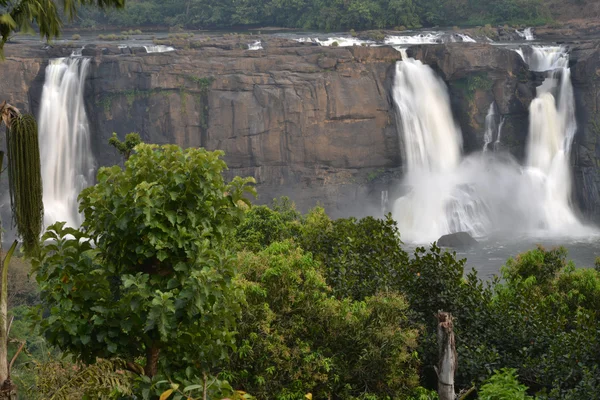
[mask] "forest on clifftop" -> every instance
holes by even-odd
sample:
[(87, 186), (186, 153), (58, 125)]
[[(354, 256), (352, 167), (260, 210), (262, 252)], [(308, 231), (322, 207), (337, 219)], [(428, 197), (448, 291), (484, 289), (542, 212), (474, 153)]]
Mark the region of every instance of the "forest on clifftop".
[[(178, 26), (197, 29), (214, 28), (226, 28), (246, 26), (269, 26), (329, 31), (395, 28), (406, 29), (439, 26), (473, 26), (489, 24), (534, 25), (547, 24), (557, 17), (553, 0), (245, 0), (241, 1), (231, 0), (129, 0), (124, 10), (113, 10), (105, 11), (94, 8), (83, 9), (75, 23), (76, 27), (92, 29), (110, 26), (128, 27), (149, 26)], [(573, 11), (586, 4), (586, 0), (570, 0), (558, 8)]]

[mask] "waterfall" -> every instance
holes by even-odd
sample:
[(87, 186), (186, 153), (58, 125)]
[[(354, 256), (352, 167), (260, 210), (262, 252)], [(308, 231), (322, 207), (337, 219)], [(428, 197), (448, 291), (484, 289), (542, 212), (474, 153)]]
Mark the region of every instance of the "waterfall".
[[(543, 225), (547, 229), (555, 231), (578, 225), (578, 221), (572, 210), (570, 201), (571, 187), (571, 176), (569, 162), (572, 142), (577, 128), (575, 116), (575, 103), (568, 65), (568, 56), (563, 49), (563, 57), (556, 56), (556, 48), (551, 48), (545, 52), (547, 61), (540, 60), (540, 65), (559, 68), (548, 71), (548, 76), (544, 82), (538, 89), (538, 96), (532, 102), (530, 106), (530, 120), (527, 153), (527, 171), (533, 182), (543, 190), (544, 195), (543, 210), (545, 214)], [(539, 49), (542, 54), (544, 49)]]
[(397, 112), (397, 125), (406, 170), (402, 188), (404, 194), (393, 203), (392, 211), (404, 240), (408, 242), (424, 243), (436, 240), (444, 234), (465, 231), (476, 237), (517, 235), (570, 236), (589, 234), (592, 230), (583, 226), (572, 210), (570, 200), (571, 186), (569, 155), (576, 128), (573, 92), (566, 51), (558, 55), (555, 48), (538, 48), (530, 52), (535, 68), (563, 66), (549, 73), (530, 109), (530, 124), (525, 165), (520, 166), (509, 153), (488, 151), (492, 142), (494, 151), (499, 147), (504, 121), (498, 114), (496, 105), (492, 103), (487, 112), (483, 151), (465, 157), (461, 156), (461, 134), (453, 119), (447, 90), (444, 84), (427, 65), (404, 56), (396, 65), (396, 74), (392, 93)]
[(540, 72), (549, 71), (560, 68), (567, 68), (569, 60), (568, 54), (565, 47), (561, 46), (528, 46), (516, 50), (517, 52), (529, 66), (530, 70)]
[(456, 166), (460, 160), (461, 134), (453, 119), (449, 103), (449, 97), (442, 80), (436, 76), (432, 69), (418, 61), (409, 58), (396, 64), (396, 78), (393, 90), (393, 96), (401, 117), (400, 121), (402, 128), (402, 142), (404, 146), (404, 153), (409, 171), (424, 171), (439, 172)]
[(535, 40), (535, 39), (532, 28), (525, 28), (522, 32), (517, 30), (515, 32), (521, 37), (528, 41), (532, 41)]
[(418, 61), (407, 58), (396, 64), (396, 75), (393, 90), (393, 96), (397, 109), (399, 131), (406, 168), (405, 184), (409, 187), (409, 192), (394, 203), (393, 213), (398, 223), (401, 233), (408, 241), (435, 240), (440, 236), (453, 230), (466, 230), (482, 233), (481, 220), (482, 204), (478, 199), (471, 197), (472, 192), (469, 187), (461, 184), (454, 172), (458, 168), (461, 157), (461, 134), (452, 117), (447, 90), (442, 80), (436, 76), (432, 69)]
[(502, 116), (498, 128), (497, 138), (495, 142), (494, 143), (494, 151), (498, 151), (500, 148), (501, 142), (501, 138), (502, 130), (505, 122), (505, 118), (506, 117)]
[(261, 40), (258, 40), (249, 45), (249, 50), (253, 50), (254, 51), (258, 50), (262, 50), (263, 48)]
[(487, 152), (489, 144), (493, 141), (493, 135), (496, 129), (496, 125), (495, 118), (496, 117), (495, 110), (495, 104), (496, 103), (492, 102), (489, 107), (488, 112), (485, 119), (484, 145), (482, 151)]
[(475, 40), (469, 36), (465, 34), (456, 33), (458, 34), (455, 34), (462, 39), (462, 42), (476, 43), (476, 40)]
[(66, 221), (69, 226), (78, 227), (82, 221), (78, 210), (77, 195), (92, 181), (95, 168), (91, 150), (88, 121), (84, 106), (84, 85), (90, 61), (85, 57), (52, 59), (46, 68), (39, 120), (39, 139), (40, 143), (45, 214), (45, 224), (48, 225), (57, 221)]
[(172, 47), (164, 45), (145, 45), (147, 46), (143, 46), (146, 50), (147, 53), (159, 53), (173, 51), (176, 49)]
[(386, 215), (386, 214), (388, 211), (389, 202), (388, 191), (386, 190), (382, 190), (381, 193), (381, 209), (382, 215)]
[(504, 116), (500, 116), (500, 120), (498, 122), (497, 106), (495, 102), (492, 102), (488, 110), (485, 120), (484, 143), (482, 151), (485, 153), (489, 150), (489, 145), (493, 143), (492, 151), (495, 151), (499, 149), (501, 137), (502, 129), (505, 121)]

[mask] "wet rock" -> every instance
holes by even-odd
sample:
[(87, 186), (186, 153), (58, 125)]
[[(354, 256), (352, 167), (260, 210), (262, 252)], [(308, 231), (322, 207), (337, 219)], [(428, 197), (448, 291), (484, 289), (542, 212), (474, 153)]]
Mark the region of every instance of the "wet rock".
[(455, 233), (448, 234), (440, 237), (437, 242), (437, 245), (441, 247), (447, 247), (461, 249), (469, 248), (474, 246), (479, 243), (467, 232), (457, 232)]

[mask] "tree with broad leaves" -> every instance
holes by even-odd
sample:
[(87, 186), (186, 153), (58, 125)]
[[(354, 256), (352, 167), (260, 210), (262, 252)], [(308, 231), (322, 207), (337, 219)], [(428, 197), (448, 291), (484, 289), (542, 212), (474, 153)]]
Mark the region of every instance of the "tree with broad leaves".
[[(228, 347), (234, 346), (234, 323), (240, 311), (240, 290), (234, 283), (235, 263), (225, 244), (242, 216), (246, 193), (254, 194), (251, 178), (235, 178), (230, 184), (224, 181), (222, 173), (226, 166), (221, 157), (223, 152), (192, 148), (184, 150), (174, 145), (163, 146), (140, 144), (122, 167), (100, 168), (96, 185), (83, 190), (80, 196), (80, 210), (86, 217), (80, 230), (67, 228), (61, 223), (51, 226), (43, 238), (48, 241), (36, 263), (37, 280), (40, 286), (42, 307), (49, 316), (40, 321), (42, 330), (49, 342), (87, 362), (93, 362), (97, 357), (108, 358), (117, 356), (130, 361), (130, 368), (147, 377), (193, 368), (202, 375), (226, 356)], [(146, 359), (142, 366), (134, 363), (140, 358)]]

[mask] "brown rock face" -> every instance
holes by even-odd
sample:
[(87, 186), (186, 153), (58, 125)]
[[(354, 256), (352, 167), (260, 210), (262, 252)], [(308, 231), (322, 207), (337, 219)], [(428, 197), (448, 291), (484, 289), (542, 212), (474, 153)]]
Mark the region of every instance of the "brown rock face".
[(572, 48), (572, 79), (575, 91), (578, 128), (574, 141), (572, 158), (574, 164), (575, 186), (574, 190), (578, 205), (587, 216), (598, 221), (600, 214), (600, 47), (597, 42), (589, 42)]
[(323, 201), (333, 214), (357, 202), (367, 189), (364, 185), (368, 171), (394, 168), (400, 165), (398, 140), (394, 124), (394, 111), (387, 92), (400, 53), (390, 48), (328, 48), (299, 44), (282, 46), (276, 41), (263, 50), (253, 51), (212, 47), (166, 53), (119, 55), (96, 53), (88, 100), (98, 155), (104, 164), (117, 161), (116, 154), (104, 145), (113, 131), (122, 136), (131, 131), (138, 131), (145, 141), (224, 150), (231, 175), (251, 175), (257, 179), (261, 202), (269, 202), (274, 196), (289, 195), (306, 208)]

